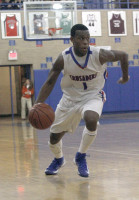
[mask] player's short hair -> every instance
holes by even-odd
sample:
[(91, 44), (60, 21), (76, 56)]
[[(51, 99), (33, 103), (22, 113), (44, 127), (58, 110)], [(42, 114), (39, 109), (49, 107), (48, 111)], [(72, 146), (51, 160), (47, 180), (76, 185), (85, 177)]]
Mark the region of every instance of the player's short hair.
[(85, 25), (81, 24), (78, 24), (74, 25), (71, 29), (71, 36), (74, 37), (76, 33), (77, 30), (88, 30), (88, 29)]

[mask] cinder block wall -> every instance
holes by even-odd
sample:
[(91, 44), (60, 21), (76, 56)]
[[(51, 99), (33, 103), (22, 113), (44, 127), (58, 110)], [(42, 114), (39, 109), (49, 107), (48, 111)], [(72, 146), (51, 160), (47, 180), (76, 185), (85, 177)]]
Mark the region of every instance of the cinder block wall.
[[(22, 32), (22, 38), (20, 39), (15, 39), (16, 44), (14, 48), (17, 50), (18, 54), (18, 60), (16, 61), (8, 61), (8, 51), (12, 48), (9, 44), (9, 39), (4, 39), (0, 38), (0, 42), (1, 46), (0, 51), (0, 65), (15, 65), (28, 64), (32, 64), (34, 70), (35, 69), (40, 69), (41, 65), (41, 63), (46, 63), (49, 69), (50, 67), (51, 69), (52, 63), (47, 63), (47, 60), (46, 62), (46, 57), (52, 57), (52, 62), (56, 59), (57, 55), (63, 50), (71, 45), (71, 43), (69, 44), (64, 44), (63, 40), (61, 40), (43, 41), (43, 46), (41, 47), (36, 47), (36, 41), (25, 41), (23, 37), (23, 29)], [(126, 11), (127, 32), (127, 36), (122, 36), (121, 38), (121, 42), (119, 43), (115, 43), (115, 37), (112, 37), (108, 36), (108, 29), (107, 12), (110, 10), (100, 10), (101, 14), (102, 30), (102, 36), (96, 37), (92, 37), (96, 39), (96, 46), (111, 46), (112, 49), (126, 51), (129, 55), (129, 60), (133, 60), (133, 55), (135, 54), (139, 54), (139, 36), (134, 36), (133, 33), (133, 23), (132, 14), (133, 10), (131, 9)], [(82, 10), (78, 10), (77, 15), (77, 23), (82, 23), (82, 19), (81, 16)], [(24, 15), (23, 11), (19, 11), (17, 12), (21, 12), (22, 20), (22, 28), (24, 24)], [(135, 66), (139, 65), (139, 59), (134, 59), (134, 64)], [(116, 62), (115, 65), (117, 65)]]
[[(0, 67), (1, 65), (0, 76), (4, 77), (5, 84), (4, 82), (6, 88), (10, 88), (9, 84), (9, 71), (5, 77), (5, 70), (3, 66), (18, 66), (26, 64), (30, 64), (32, 67), (32, 72), (37, 69), (41, 69), (41, 64), (47, 64), (47, 68), (51, 68), (54, 61), (60, 52), (73, 44), (64, 44), (64, 41), (62, 40), (43, 41), (42, 47), (36, 47), (36, 41), (25, 41), (23, 36), (24, 16), (24, 11), (17, 11), (11, 10), (13, 11), (1, 11), (0, 13), (8, 13), (6, 12), (12, 13), (14, 12), (21, 13), (22, 33), (22, 39), (10, 39), (15, 41), (15, 46), (11, 47), (9, 44), (9, 39), (3, 39), (0, 36)], [(133, 19), (132, 15), (133, 11), (138, 11), (136, 10), (129, 9), (131, 10), (125, 10), (126, 14), (127, 36), (121, 36), (121, 43), (115, 43), (115, 37), (108, 36), (108, 25), (107, 12), (111, 10), (100, 10), (101, 16), (102, 36), (98, 37), (94, 37), (96, 42), (96, 46), (111, 46), (111, 49), (120, 50), (126, 51), (129, 54), (130, 66), (139, 66), (139, 36), (133, 36)], [(5, 103), (5, 106), (1, 105), (1, 110), (0, 114), (10, 114), (11, 112), (10, 97), (10, 93), (5, 93), (5, 89), (1, 84), (0, 88), (1, 94), (8, 95), (3, 97), (10, 100)], [(8, 53), (12, 48), (16, 49), (18, 54), (18, 60), (14, 61), (8, 61)], [(20, 98), (18, 100), (14, 99), (14, 112), (20, 109)], [(82, 10), (78, 10), (77, 13), (77, 23), (82, 23)], [(46, 57), (52, 57), (52, 61), (47, 61)], [(13, 89), (15, 93), (15, 87), (16, 83), (14, 81), (14, 75), (13, 78), (14, 85)], [(113, 66), (117, 66), (119, 64), (114, 62)], [(17, 97), (21, 95), (21, 90), (19, 92), (20, 94), (16, 94)], [(138, 58), (134, 59), (134, 55), (138, 55)], [(83, 10), (85, 13), (92, 10)], [(33, 72), (32, 74), (32, 81), (33, 79)], [(0, 33), (1, 31), (1, 25), (0, 27)], [(0, 102), (5, 102), (4, 100)], [(19, 105), (18, 107), (17, 109), (17, 104)]]

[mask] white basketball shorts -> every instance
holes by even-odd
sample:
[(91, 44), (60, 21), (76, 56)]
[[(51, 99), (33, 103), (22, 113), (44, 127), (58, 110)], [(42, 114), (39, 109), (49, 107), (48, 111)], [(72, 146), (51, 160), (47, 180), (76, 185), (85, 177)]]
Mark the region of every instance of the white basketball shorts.
[(103, 90), (103, 96), (100, 92), (100, 94), (95, 96), (94, 98), (90, 100), (74, 102), (70, 100), (68, 100), (64, 95), (57, 106), (55, 113), (55, 118), (54, 122), (51, 127), (50, 130), (51, 133), (60, 133), (64, 131), (73, 133), (79, 124), (84, 115), (84, 112), (88, 110), (91, 110), (97, 112), (100, 117), (102, 112), (104, 101), (104, 96), (105, 94)]

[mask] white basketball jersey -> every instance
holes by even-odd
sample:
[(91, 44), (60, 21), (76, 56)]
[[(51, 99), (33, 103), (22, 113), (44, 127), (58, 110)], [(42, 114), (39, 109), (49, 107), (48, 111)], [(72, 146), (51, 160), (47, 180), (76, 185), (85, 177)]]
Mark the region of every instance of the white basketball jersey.
[(64, 64), (63, 77), (61, 81), (61, 86), (63, 93), (67, 98), (72, 100), (75, 101), (79, 101), (83, 100), (90, 99), (96, 95), (103, 89), (105, 82), (106, 66), (102, 65), (101, 64), (99, 60), (99, 48), (91, 46), (89, 46), (87, 54), (85, 56), (81, 57), (76, 56), (74, 52), (73, 47), (71, 47), (63, 51), (62, 53), (64, 61)]

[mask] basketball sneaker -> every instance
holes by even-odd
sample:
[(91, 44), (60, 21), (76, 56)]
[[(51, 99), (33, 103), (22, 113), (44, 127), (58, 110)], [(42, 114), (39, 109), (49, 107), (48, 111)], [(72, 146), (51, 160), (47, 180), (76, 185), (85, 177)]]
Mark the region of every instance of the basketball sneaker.
[(56, 175), (58, 173), (58, 169), (59, 169), (66, 164), (65, 163), (64, 157), (60, 158), (56, 159), (58, 158), (54, 158), (54, 159), (47, 169), (45, 170), (45, 174), (48, 175)]
[(89, 175), (89, 171), (87, 166), (86, 157), (86, 153), (83, 153), (77, 152), (75, 157), (75, 161), (74, 159), (76, 166), (77, 164), (78, 170), (78, 174), (82, 177), (88, 177)]

